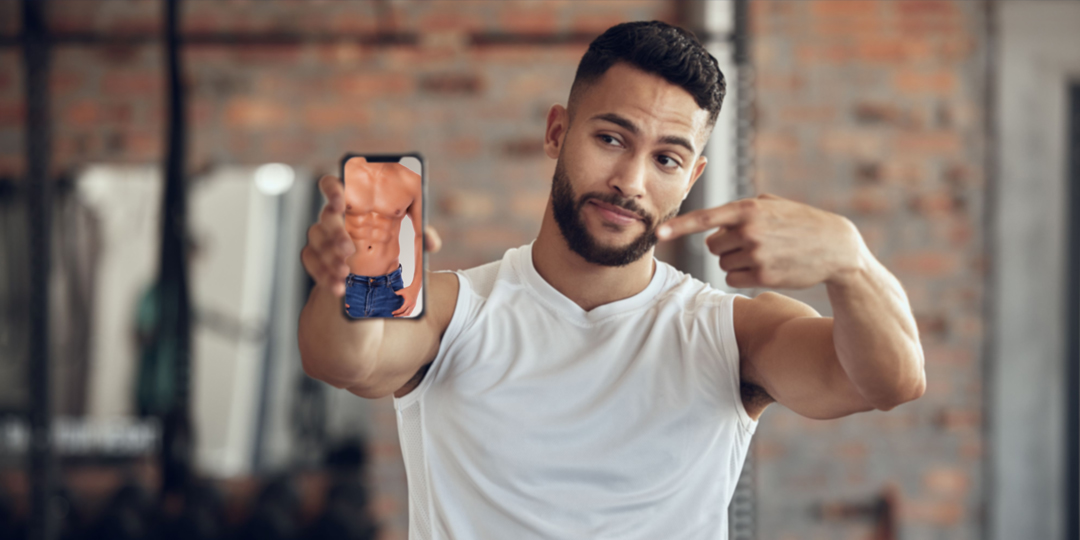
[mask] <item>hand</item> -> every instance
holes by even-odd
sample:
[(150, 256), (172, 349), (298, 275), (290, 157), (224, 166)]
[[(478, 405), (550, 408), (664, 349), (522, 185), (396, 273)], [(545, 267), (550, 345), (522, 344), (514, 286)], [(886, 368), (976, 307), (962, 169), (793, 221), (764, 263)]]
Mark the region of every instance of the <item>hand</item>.
[(657, 236), (662, 241), (719, 227), (718, 231), (707, 237), (706, 242), (710, 252), (720, 257), (720, 266), (727, 274), (726, 281), (729, 286), (740, 288), (805, 288), (821, 283), (840, 279), (863, 264), (866, 248), (858, 231), (851, 222), (842, 216), (772, 195), (764, 194), (754, 198), (737, 200), (719, 207), (694, 211), (674, 218), (657, 229)]
[(395, 317), (404, 317), (409, 316), (415, 307), (420, 290), (420, 281), (414, 281), (414, 284), (394, 292), (405, 300), (402, 306), (391, 314)]
[(350, 272), (346, 261), (356, 250), (353, 240), (347, 233), (344, 220), (345, 200), (343, 184), (336, 176), (326, 175), (319, 180), (318, 187), (327, 200), (319, 215), (318, 221), (308, 229), (308, 244), (302, 249), (301, 260), (305, 269), (318, 285), (327, 289), (337, 298), (345, 295), (345, 279)]
[[(345, 279), (350, 272), (346, 261), (356, 250), (354, 242), (346, 231), (344, 219), (345, 204), (344, 189), (340, 179), (332, 175), (325, 175), (319, 180), (318, 187), (327, 200), (319, 215), (319, 220), (308, 229), (308, 244), (302, 249), (301, 256), (302, 263), (305, 269), (318, 285), (327, 289), (337, 298), (345, 295)], [(433, 227), (427, 227), (424, 231), (424, 241), (425, 251), (436, 252), (441, 248), (441, 239)]]

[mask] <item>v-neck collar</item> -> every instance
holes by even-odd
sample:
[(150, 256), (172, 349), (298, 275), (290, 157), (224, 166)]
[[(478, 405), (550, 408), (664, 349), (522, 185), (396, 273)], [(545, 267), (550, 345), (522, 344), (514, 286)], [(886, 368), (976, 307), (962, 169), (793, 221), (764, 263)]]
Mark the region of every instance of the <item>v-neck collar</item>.
[(518, 249), (511, 262), (522, 281), (546, 304), (573, 323), (582, 326), (591, 326), (611, 317), (643, 306), (655, 298), (662, 288), (667, 276), (667, 266), (654, 258), (655, 270), (649, 284), (640, 292), (629, 297), (595, 307), (591, 310), (587, 311), (557, 290), (537, 272), (533, 263), (532, 250), (535, 240)]

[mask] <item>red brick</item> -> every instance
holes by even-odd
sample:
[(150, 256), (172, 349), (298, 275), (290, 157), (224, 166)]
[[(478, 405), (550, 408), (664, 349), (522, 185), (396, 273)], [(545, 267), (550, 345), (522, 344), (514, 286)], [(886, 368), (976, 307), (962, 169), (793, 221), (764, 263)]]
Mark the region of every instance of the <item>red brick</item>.
[(881, 215), (891, 213), (896, 207), (895, 197), (891, 196), (888, 190), (878, 186), (872, 186), (862, 185), (854, 187), (851, 203), (851, 207), (857, 214), (866, 215)]
[[(380, 30), (379, 24), (380, 22), (373, 12), (344, 12), (336, 15), (327, 23), (329, 31), (362, 35), (370, 35)], [(364, 3), (355, 3), (349, 7), (361, 6), (370, 9), (375, 8), (367, 6), (370, 2)]]
[(896, 72), (893, 79), (894, 85), (901, 92), (912, 94), (928, 94), (940, 96), (950, 96), (955, 92), (957, 84), (955, 73), (951, 70), (925, 71), (905, 69)]
[(798, 92), (804, 89), (806, 84), (804, 76), (800, 73), (760, 73), (754, 81), (759, 92), (786, 92), (793, 93)]
[(266, 133), (263, 143), (260, 147), (260, 151), (266, 158), (286, 162), (299, 162), (307, 157), (317, 153), (319, 149), (312, 138), (306, 135), (291, 135), (272, 133)]
[(952, 193), (940, 190), (935, 192), (919, 194), (909, 200), (909, 208), (914, 212), (929, 217), (938, 217), (950, 214), (958, 209), (958, 202), (956, 198)]
[(321, 102), (319, 103), (310, 103), (304, 106), (302, 113), (304, 125), (314, 131), (334, 130), (343, 127), (361, 128), (370, 122), (370, 115), (366, 108), (358, 104), (346, 102)]
[(909, 111), (891, 103), (873, 102), (860, 102), (855, 105), (852, 112), (857, 122), (869, 125), (884, 124), (904, 128), (912, 128), (918, 125), (917, 117)]
[(831, 105), (791, 105), (779, 109), (776, 114), (776, 118), (785, 123), (795, 124), (810, 123), (833, 123), (836, 117), (836, 109)]
[(938, 278), (955, 275), (961, 266), (958, 253), (930, 250), (923, 250), (905, 253), (893, 257), (892, 266), (898, 271), (915, 276), (927, 278)]
[(225, 108), (224, 117), (226, 125), (233, 128), (246, 129), (277, 127), (282, 127), (288, 124), (291, 119), (290, 109), (275, 101), (250, 98), (236, 98), (229, 101)]
[(165, 149), (165, 144), (162, 132), (158, 131), (132, 130), (124, 134), (124, 140), (125, 154), (132, 159), (139, 161), (151, 161), (160, 159), (164, 155)]
[(215, 64), (227, 66), (232, 64), (234, 60), (231, 48), (226, 45), (198, 43), (184, 44), (184, 61), (186, 65), (202, 67)]
[(488, 194), (481, 192), (473, 192), (461, 190), (453, 190), (442, 197), (439, 201), (439, 209), (449, 217), (462, 218), (470, 220), (483, 220), (491, 217), (494, 212), (495, 206), (494, 199)]
[(17, 102), (13, 101), (4, 101), (0, 102), (0, 126), (22, 126), (26, 124), (25, 116), (26, 112), (24, 103), (21, 100)]
[(476, 13), (460, 9), (457, 5), (434, 4), (419, 17), (416, 26), (425, 33), (434, 33), (451, 32), (463, 35), (484, 30), (485, 26), (484, 22)]
[(98, 124), (101, 116), (100, 111), (100, 100), (92, 99), (94, 100), (81, 100), (67, 107), (62, 113), (64, 120), (74, 125), (82, 127), (94, 126)]
[(160, 95), (163, 91), (164, 74), (159, 72), (129, 72), (113, 70), (102, 76), (101, 94), (123, 98), (142, 96), (148, 94)]
[(970, 482), (967, 474), (962, 471), (955, 468), (939, 467), (927, 471), (923, 476), (923, 484), (926, 489), (933, 494), (954, 497), (962, 497), (966, 495), (970, 486)]
[(943, 526), (952, 526), (958, 524), (964, 515), (964, 510), (960, 503), (952, 501), (915, 501), (907, 500), (900, 507), (900, 521), (907, 522)]
[(618, 12), (610, 13), (575, 13), (571, 21), (570, 30), (577, 33), (583, 33), (599, 35), (611, 27), (626, 21), (625, 14)]
[(941, 429), (948, 431), (971, 432), (978, 432), (981, 428), (981, 415), (979, 411), (975, 410), (951, 409), (941, 409), (934, 418), (935, 425)]
[(480, 154), (482, 147), (481, 141), (476, 136), (459, 136), (450, 138), (443, 144), (443, 151), (447, 154), (456, 158), (468, 158), (475, 157)]
[(548, 204), (549, 192), (519, 192), (514, 195), (511, 204), (510, 208), (515, 219), (529, 221), (533, 223), (539, 223)]
[(894, 140), (894, 150), (902, 155), (914, 156), (954, 156), (960, 153), (962, 143), (960, 134), (952, 131), (940, 131), (932, 132), (904, 133), (899, 133)]
[(502, 150), (504, 154), (510, 157), (518, 159), (539, 158), (547, 157), (544, 151), (544, 141), (538, 136), (536, 137), (527, 137), (506, 141), (502, 146)]
[(811, 13), (816, 16), (826, 18), (849, 18), (853, 17), (864, 18), (869, 18), (877, 16), (879, 12), (879, 2), (872, 0), (814, 0), (806, 3), (810, 6)]
[(757, 155), (762, 158), (792, 158), (798, 153), (800, 146), (798, 140), (793, 134), (786, 132), (767, 132), (759, 132), (756, 137), (755, 146)]
[(879, 32), (869, 36), (865, 36), (857, 42), (857, 53), (860, 61), (890, 65), (905, 63), (926, 61), (932, 58), (935, 50), (932, 42), (925, 39), (913, 39), (909, 37), (900, 37), (882, 36)]
[(9, 177), (20, 177), (26, 175), (25, 153), (22, 149), (22, 145), (20, 143), (17, 147), (10, 149), (17, 152), (12, 154), (0, 154), (0, 177), (6, 176)]
[(947, 319), (939, 313), (933, 314), (916, 314), (915, 319), (920, 337), (933, 337), (942, 338), (948, 334), (949, 327)]
[(800, 43), (796, 48), (796, 58), (799, 63), (843, 64), (851, 62), (855, 59), (856, 49), (851, 44), (845, 43), (836, 43), (814, 44)]
[(501, 11), (498, 17), (500, 31), (510, 33), (535, 34), (553, 34), (558, 30), (556, 13), (552, 4), (537, 4), (518, 2), (504, 2), (499, 4)]
[(479, 75), (471, 73), (437, 73), (423, 76), (419, 83), (420, 88), (426, 92), (436, 94), (458, 94), (471, 95), (481, 93), (484, 86), (483, 80)]
[(822, 151), (830, 155), (868, 159), (878, 158), (882, 153), (883, 145), (881, 133), (863, 130), (859, 131), (849, 130), (830, 130), (826, 128), (819, 140)]
[(352, 73), (334, 77), (328, 82), (330, 86), (345, 99), (353, 99), (371, 97), (395, 97), (400, 98), (408, 96), (414, 91), (415, 85), (412, 77), (403, 73)]
[(944, 181), (955, 187), (962, 187), (973, 184), (972, 181), (975, 175), (973, 173), (972, 168), (962, 163), (955, 163), (946, 167), (943, 175)]
[(303, 56), (304, 46), (297, 44), (254, 44), (250, 45), (241, 44), (229, 46), (235, 56), (235, 61), (244, 64), (259, 64), (263, 63), (270, 64), (276, 69), (287, 69), (289, 65), (299, 62)]

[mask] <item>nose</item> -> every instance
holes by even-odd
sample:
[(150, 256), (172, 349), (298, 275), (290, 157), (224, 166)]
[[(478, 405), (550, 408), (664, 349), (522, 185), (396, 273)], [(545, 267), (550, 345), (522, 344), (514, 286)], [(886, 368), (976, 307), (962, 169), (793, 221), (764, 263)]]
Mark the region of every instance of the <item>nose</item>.
[(621, 194), (624, 198), (640, 198), (645, 192), (645, 185), (647, 170), (648, 160), (634, 157), (625, 161), (622, 167), (619, 168), (609, 181), (609, 185)]

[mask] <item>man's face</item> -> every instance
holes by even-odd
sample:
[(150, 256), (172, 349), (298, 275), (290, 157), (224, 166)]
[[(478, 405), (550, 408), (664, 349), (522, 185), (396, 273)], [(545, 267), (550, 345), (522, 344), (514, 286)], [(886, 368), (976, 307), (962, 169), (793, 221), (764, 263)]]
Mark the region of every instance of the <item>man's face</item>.
[[(705, 158), (699, 155), (707, 133), (707, 112), (699, 107), (689, 93), (657, 76), (646, 73), (625, 63), (617, 63), (580, 95), (576, 105), (573, 123), (560, 132), (556, 124), (569, 121), (565, 110), (556, 105), (549, 114), (546, 151), (558, 157), (551, 193), (554, 218), (570, 249), (591, 263), (607, 266), (622, 266), (638, 260), (656, 243), (655, 230), (660, 224), (676, 215), (682, 200), (705, 166)], [(557, 137), (562, 137), (561, 144), (552, 144)]]

